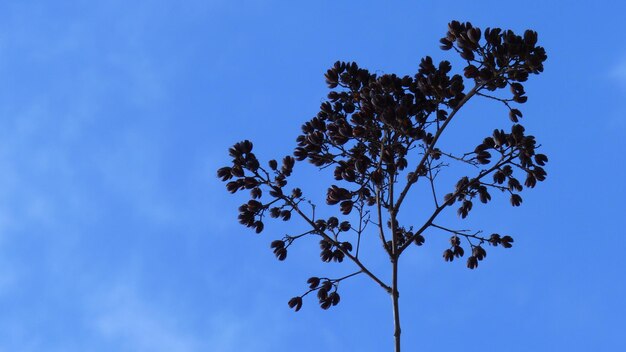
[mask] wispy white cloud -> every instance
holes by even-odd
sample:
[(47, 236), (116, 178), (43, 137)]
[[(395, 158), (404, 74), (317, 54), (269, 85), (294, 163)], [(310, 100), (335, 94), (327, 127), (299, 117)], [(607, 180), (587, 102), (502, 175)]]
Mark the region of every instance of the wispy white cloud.
[[(626, 95), (626, 56), (622, 56), (622, 59), (613, 66), (609, 72), (609, 78), (618, 85), (619, 90), (622, 95)], [(613, 108), (608, 118), (608, 127), (613, 129), (616, 128), (622, 130), (626, 125), (625, 111), (622, 105), (619, 104)]]
[(178, 317), (164, 313), (164, 308), (150, 306), (130, 285), (116, 285), (93, 302), (95, 314), (92, 324), (99, 338), (109, 342), (117, 351), (184, 352), (204, 351), (201, 341), (181, 328), (181, 323)]
[(623, 59), (614, 66), (613, 67), (610, 72), (610, 77), (617, 80), (626, 85), (626, 57), (623, 58)]
[[(122, 213), (138, 223), (159, 228), (189, 220), (188, 210), (165, 195), (164, 185), (175, 186), (163, 178), (164, 157), (159, 148), (167, 130), (153, 127), (161, 120), (149, 114), (151, 107), (168, 96), (167, 79), (171, 69), (141, 45), (144, 25), (135, 16), (129, 15), (121, 26), (119, 43), (97, 44), (109, 36), (88, 18), (59, 26), (61, 32), (43, 33), (25, 25), (20, 32), (25, 44), (38, 37), (43, 38), (27, 56), (34, 66), (71, 68), (63, 79), (41, 79), (40, 86), (26, 87), (25, 92), (12, 94), (8, 88), (0, 96), (0, 200), (0, 297), (17, 292), (17, 288), (34, 286), (50, 288), (39, 292), (27, 292), (28, 298), (52, 302), (76, 302), (59, 308), (52, 303), (48, 313), (52, 324), (60, 323), (77, 324), (77, 335), (87, 327), (93, 335), (76, 336), (82, 343), (80, 350), (89, 350), (194, 352), (199, 351), (272, 351), (277, 339), (275, 335), (276, 316), (267, 308), (244, 312), (237, 307), (220, 307), (203, 301), (199, 310), (206, 311), (206, 317), (198, 318), (199, 313), (178, 311), (161, 301), (150, 299), (151, 293), (132, 280), (122, 279), (122, 284), (107, 282), (117, 280), (119, 266), (95, 264), (104, 257), (90, 258), (89, 251), (101, 242), (98, 230), (107, 219), (107, 207), (124, 206)], [(60, 337), (57, 347), (45, 342), (46, 333), (33, 328), (34, 324), (19, 312), (0, 320), (22, 332), (18, 342), (37, 341), (33, 348), (22, 346), (21, 350), (76, 350)], [(37, 242), (37, 249), (4, 258), (3, 237), (9, 242), (20, 243), (23, 248)], [(219, 230), (227, 224), (216, 208), (211, 225)], [(0, 72), (10, 73), (17, 58), (0, 61)], [(139, 258), (114, 258), (124, 261), (145, 263), (142, 251), (121, 252), (131, 253)], [(0, 47), (19, 48), (17, 39), (0, 38)], [(211, 169), (199, 171), (214, 179), (215, 163), (207, 162)], [(88, 287), (94, 277), (98, 277), (99, 293)], [(29, 15), (14, 24), (36, 22)], [(2, 342), (0, 348), (10, 350), (12, 345)], [(41, 241), (29, 241), (32, 236), (40, 236)], [(208, 200), (211, 210), (218, 206)], [(207, 297), (208, 302), (217, 301), (214, 297)], [(74, 59), (66, 67), (65, 59)], [(190, 314), (197, 322), (189, 323)], [(128, 237), (146, 234), (129, 233)], [(123, 241), (119, 246), (131, 246)]]
[[(217, 297), (209, 296), (207, 302), (199, 308), (207, 312), (201, 320), (194, 314), (193, 320), (184, 310), (177, 310), (176, 305), (164, 304), (162, 299), (156, 299), (148, 292), (135, 283), (133, 279), (121, 278), (117, 283), (104, 285), (85, 303), (84, 313), (87, 318), (89, 328), (96, 334), (94, 342), (99, 341), (100, 345), (109, 347), (117, 351), (148, 352), (198, 352), (202, 351), (237, 352), (241, 351), (272, 352), (286, 335), (292, 333), (288, 327), (282, 326), (280, 332), (275, 329), (285, 317), (268, 307), (260, 306), (248, 311), (233, 307), (216, 305)], [(292, 313), (285, 310), (280, 311), (285, 314)]]

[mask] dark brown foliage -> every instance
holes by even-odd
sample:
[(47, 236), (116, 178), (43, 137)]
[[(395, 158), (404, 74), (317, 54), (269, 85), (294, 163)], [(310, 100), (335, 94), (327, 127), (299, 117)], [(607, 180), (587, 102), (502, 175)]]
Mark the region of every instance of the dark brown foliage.
[[(523, 187), (532, 188), (547, 177), (544, 167), (548, 160), (545, 155), (536, 153), (538, 144), (519, 122), (523, 115), (518, 105), (526, 103), (527, 97), (523, 83), (532, 75), (542, 72), (547, 53), (537, 43), (537, 32), (527, 30), (521, 35), (498, 28), (478, 29), (471, 24), (452, 21), (444, 38), (440, 39), (441, 49), (455, 51), (465, 61), (460, 74), (454, 74), (449, 61), (434, 62), (428, 55), (421, 60), (415, 75), (374, 74), (352, 62), (336, 62), (324, 75), (330, 91), (315, 116), (303, 124), (292, 156), (285, 156), (281, 162), (269, 160), (267, 170), (258, 161), (250, 141), (239, 142), (229, 149), (233, 164), (218, 169), (217, 174), (231, 194), (249, 189), (251, 199), (239, 207), (239, 223), (261, 233), (267, 216), (288, 221), (294, 216), (303, 221), (307, 232), (273, 241), (271, 247), (278, 260), (286, 260), (288, 247), (297, 239), (307, 236), (318, 236), (321, 261), (339, 263), (348, 259), (360, 268), (358, 272), (339, 279), (311, 277), (307, 282), (310, 291), (289, 300), (289, 307), (300, 310), (303, 296), (316, 290), (320, 308), (326, 309), (339, 303), (338, 282), (356, 274), (365, 273), (390, 293), (391, 289), (361, 264), (358, 255), (361, 235), (369, 223), (376, 228), (368, 238), (379, 235), (382, 246), (393, 262), (413, 243), (422, 247), (427, 236), (435, 236), (438, 231), (451, 233), (450, 247), (443, 251), (443, 259), (450, 262), (465, 255), (464, 245), (468, 250), (467, 267), (473, 269), (488, 256), (483, 244), (511, 248), (514, 238), (493, 234), (488, 238), (480, 236), (481, 231), (455, 230), (436, 225), (436, 216), (448, 206), (454, 206), (459, 217), (467, 218), (475, 207), (492, 201), (494, 192), (506, 193), (512, 206), (521, 206)], [(508, 111), (503, 120), (509, 127), (496, 129), (461, 156), (454, 156), (436, 142), (464, 104), (474, 96), (486, 97), (503, 104)], [(305, 160), (322, 169), (330, 168), (335, 182), (326, 189), (326, 204), (337, 209), (342, 216), (351, 219), (352, 223), (334, 216), (324, 219), (315, 218), (315, 207), (304, 197), (301, 188), (286, 189), (296, 162)], [(401, 204), (414, 183), (431, 187), (435, 205), (433, 215), (415, 228), (401, 225), (397, 219)], [(474, 166), (477, 171), (462, 177), (453, 185), (438, 185), (449, 190), (442, 198), (434, 186), (437, 174), (453, 164)]]

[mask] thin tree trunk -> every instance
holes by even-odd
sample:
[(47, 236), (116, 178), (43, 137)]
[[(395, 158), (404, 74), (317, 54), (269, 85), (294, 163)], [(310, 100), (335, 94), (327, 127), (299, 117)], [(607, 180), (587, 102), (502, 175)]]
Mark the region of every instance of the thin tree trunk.
[(400, 342), (401, 332), (399, 310), (399, 303), (398, 280), (398, 259), (397, 257), (392, 260), (392, 293), (391, 291), (393, 307), (394, 325), (395, 352), (400, 352)]

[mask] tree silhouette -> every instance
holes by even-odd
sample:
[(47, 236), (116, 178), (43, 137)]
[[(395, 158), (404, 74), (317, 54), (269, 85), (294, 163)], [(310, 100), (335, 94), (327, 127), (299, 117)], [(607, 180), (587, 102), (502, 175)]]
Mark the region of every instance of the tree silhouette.
[[(459, 217), (466, 218), (476, 202), (487, 203), (493, 199), (490, 192), (497, 191), (508, 194), (512, 207), (522, 204), (520, 193), (524, 187), (531, 188), (546, 178), (545, 165), (547, 156), (536, 153), (537, 143), (519, 122), (522, 112), (514, 106), (527, 101), (523, 84), (531, 74), (539, 74), (547, 57), (543, 48), (537, 45), (537, 33), (528, 29), (520, 36), (509, 30), (487, 28), (483, 31), (467, 22), (451, 21), (445, 37), (440, 40), (442, 49), (455, 51), (466, 63), (462, 75), (451, 75), (452, 66), (448, 60), (435, 64), (429, 56), (423, 58), (415, 75), (400, 77), (393, 74), (375, 75), (353, 63), (337, 62), (325, 74), (326, 82), (331, 90), (316, 116), (303, 124), (293, 155), (284, 156), (281, 164), (271, 159), (264, 168), (253, 152), (253, 144), (247, 140), (235, 144), (229, 151), (233, 165), (218, 169), (218, 177), (225, 181), (228, 192), (250, 190), (251, 199), (239, 207), (239, 222), (259, 233), (263, 231), (267, 216), (288, 221), (295, 215), (308, 224), (307, 232), (272, 241), (271, 247), (279, 260), (285, 260), (290, 246), (305, 235), (319, 237), (320, 259), (325, 262), (352, 262), (359, 270), (340, 278), (310, 277), (306, 292), (289, 300), (289, 307), (300, 311), (305, 296), (316, 291), (320, 308), (327, 309), (339, 303), (338, 283), (356, 275), (366, 275), (392, 296), (395, 351), (400, 351), (400, 321), (398, 279), (398, 260), (410, 245), (421, 246), (431, 233), (442, 232), (450, 235), (450, 246), (443, 251), (443, 259), (450, 262), (467, 254), (466, 266), (474, 270), (486, 256), (486, 245), (510, 248), (513, 242), (512, 236), (453, 229), (437, 221), (439, 214), (454, 206)], [(513, 125), (506, 130), (496, 129), (473, 148), (462, 154), (455, 154), (439, 145), (440, 137), (468, 101), (477, 95), (503, 104)], [(332, 168), (335, 182), (326, 189), (326, 204), (338, 208), (337, 216), (319, 218), (315, 216), (315, 208), (299, 188), (287, 189), (287, 183), (296, 162), (306, 160), (323, 170)], [(391, 263), (391, 282), (385, 282), (359, 259), (361, 236), (370, 223)], [(424, 222), (417, 225), (400, 223), (398, 216), (410, 192), (418, 184), (424, 184), (432, 195), (432, 211)], [(467, 165), (474, 172), (462, 177), (445, 195), (438, 193), (440, 171)], [(494, 95), (508, 86), (512, 94), (505, 97)], [(471, 82), (471, 87), (466, 88), (464, 78)], [(519, 176), (525, 176), (523, 186)]]

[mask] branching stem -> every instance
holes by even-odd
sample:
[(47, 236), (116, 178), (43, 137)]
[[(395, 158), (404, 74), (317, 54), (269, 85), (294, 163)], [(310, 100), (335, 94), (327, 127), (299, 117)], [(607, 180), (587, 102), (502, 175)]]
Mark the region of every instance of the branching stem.
[[(423, 168), (426, 161), (430, 154), (433, 150), (439, 138), (447, 126), (451, 121), (459, 110), (464, 106), (466, 102), (470, 100), (482, 87), (482, 85), (477, 84), (469, 91), (453, 110), (437, 131), (433, 138), (432, 143), (428, 147), (421, 160), (418, 164), (415, 170), (415, 175), (419, 175), (418, 171)], [(406, 196), (412, 185), (416, 180), (412, 182), (407, 182), (405, 186), (397, 200), (393, 209), (393, 213), (397, 213), (403, 201)]]
[(387, 292), (391, 292), (392, 288), (387, 285), (380, 279), (375, 275), (357, 258), (348, 251), (343, 249), (334, 239), (329, 236), (323, 231), (317, 227), (317, 226), (307, 215), (303, 213), (295, 203), (289, 198), (283, 195), (282, 194), (281, 198), (292, 205), (295, 211), (311, 226), (315, 229), (318, 234), (331, 243), (335, 244), (342, 252), (360, 268), (362, 272), (371, 278), (380, 286)]
[[(414, 241), (417, 236), (422, 234), (427, 228), (431, 226), (433, 222), (439, 214), (444, 208), (448, 206), (448, 203), (446, 202), (435, 209), (429, 218), (415, 234), (404, 243), (399, 250), (399, 253), (401, 253)], [(486, 170), (481, 171), (477, 177), (471, 180), (474, 182), (478, 181), (495, 170), (514, 159), (517, 156), (512, 154), (506, 158), (502, 157), (495, 165), (490, 168)], [(459, 189), (453, 194), (453, 198), (465, 190), (473, 182), (469, 182), (467, 185)]]

